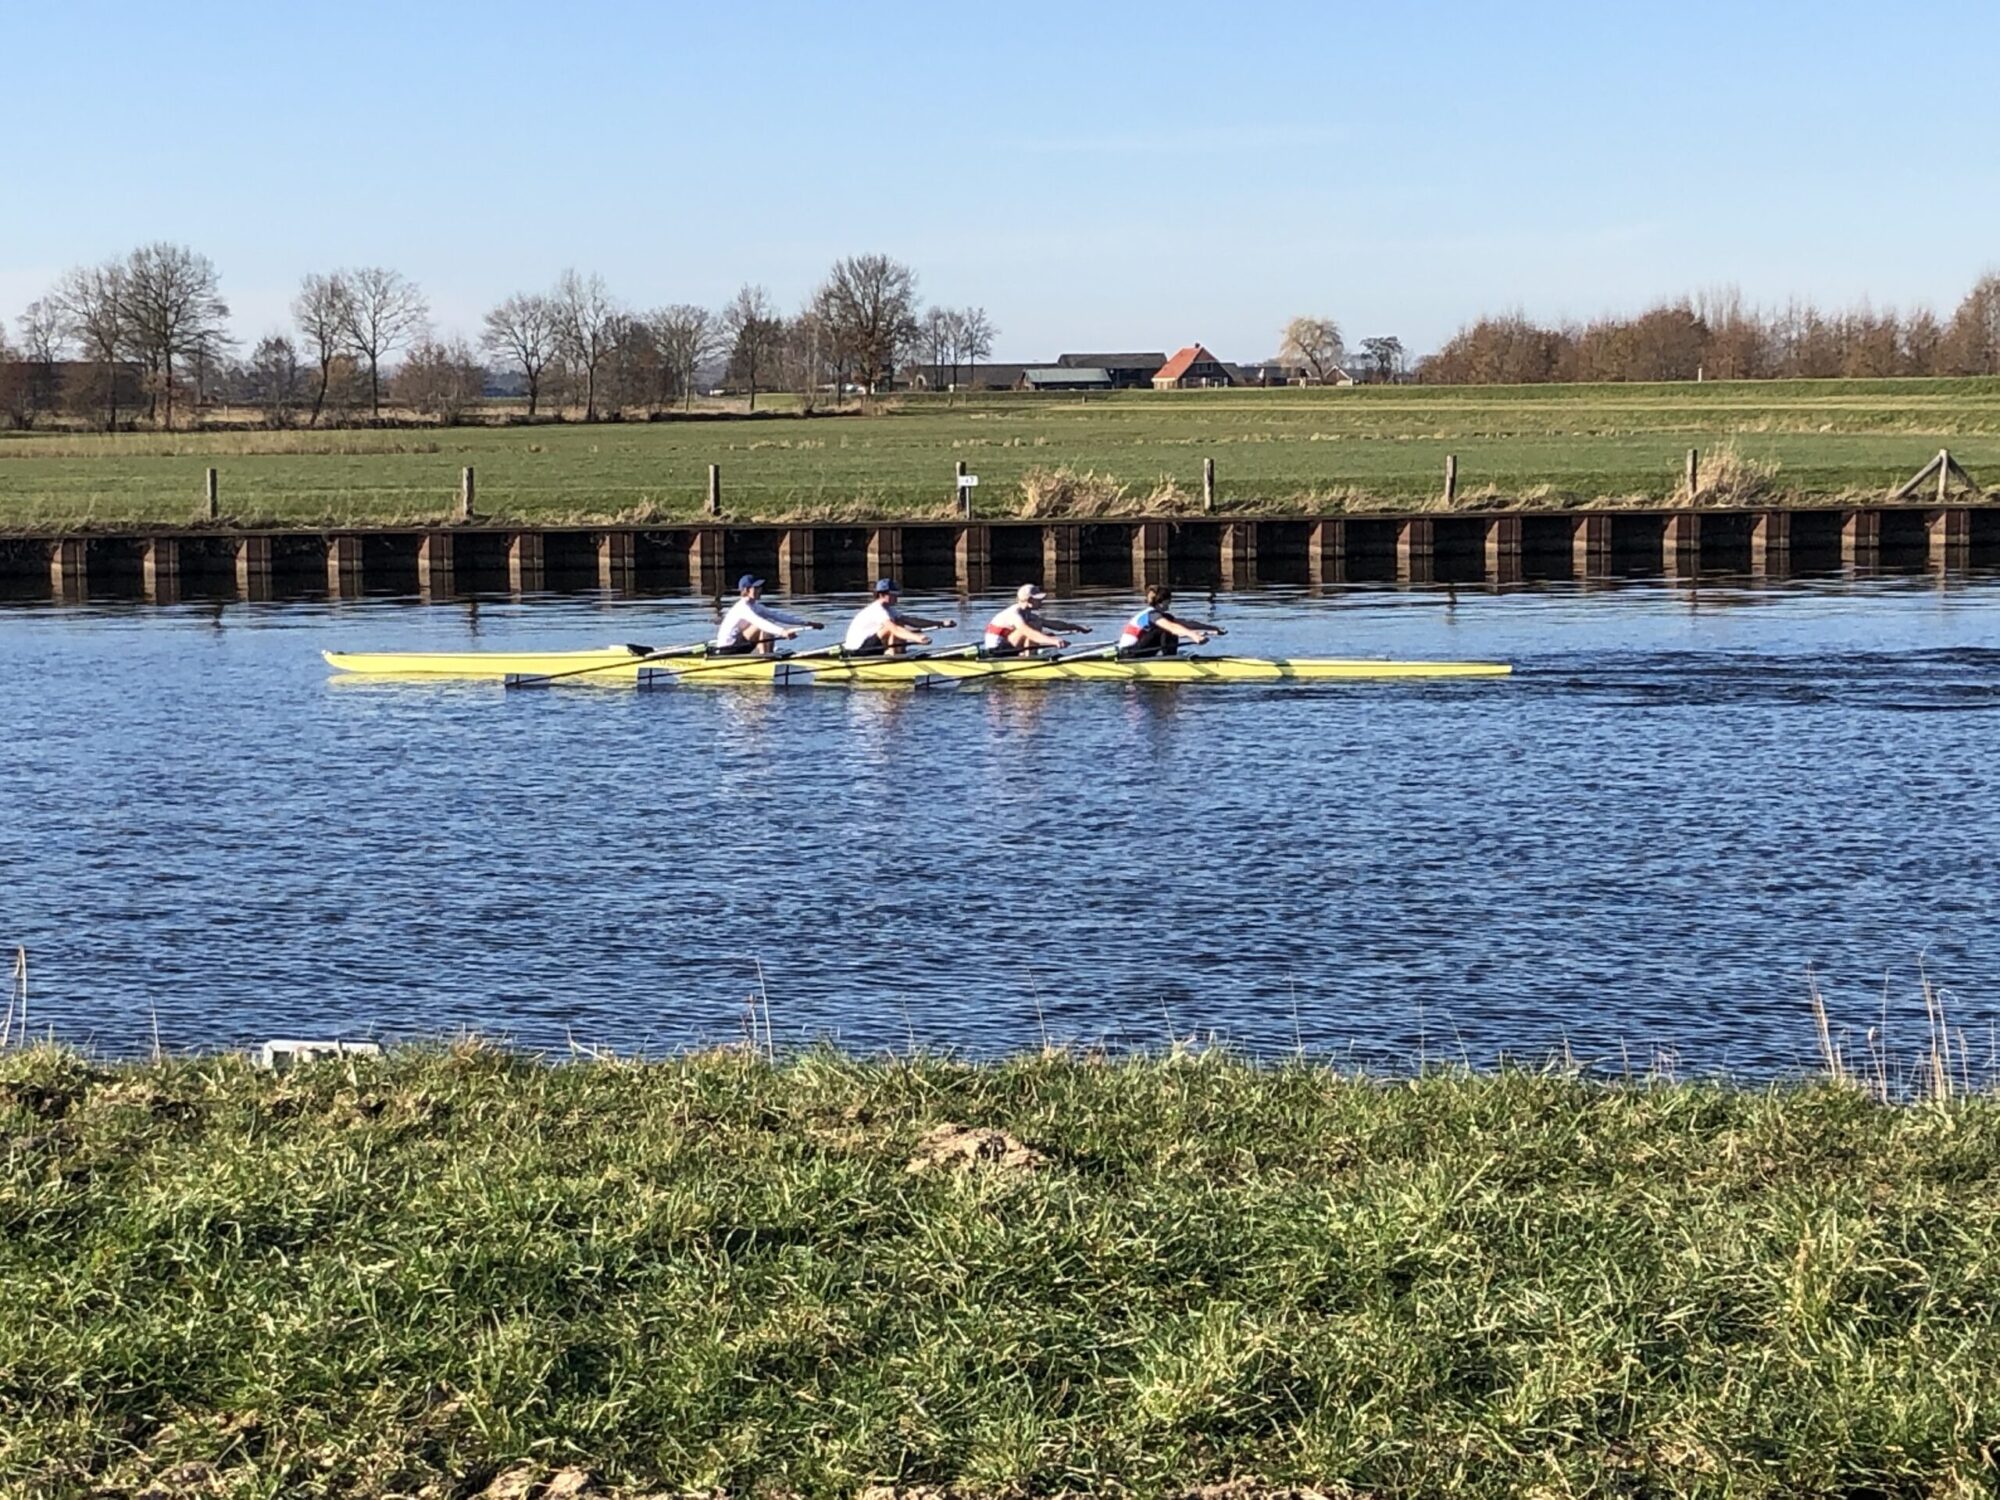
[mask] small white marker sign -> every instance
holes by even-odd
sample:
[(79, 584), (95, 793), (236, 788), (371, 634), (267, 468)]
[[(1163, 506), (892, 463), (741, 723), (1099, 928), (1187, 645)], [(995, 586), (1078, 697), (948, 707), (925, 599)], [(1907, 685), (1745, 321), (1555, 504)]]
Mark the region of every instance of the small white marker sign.
[(978, 476), (969, 474), (957, 476), (957, 485), (960, 489), (975, 487), (979, 484)]

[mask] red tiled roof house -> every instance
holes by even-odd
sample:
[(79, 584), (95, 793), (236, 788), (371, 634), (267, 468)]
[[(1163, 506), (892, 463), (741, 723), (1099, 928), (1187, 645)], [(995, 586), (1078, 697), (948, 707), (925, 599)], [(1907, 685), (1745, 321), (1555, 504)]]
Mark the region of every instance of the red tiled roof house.
[(1152, 377), (1152, 388), (1159, 390), (1231, 386), (1235, 382), (1228, 368), (1201, 345), (1197, 344), (1183, 348), (1170, 358)]

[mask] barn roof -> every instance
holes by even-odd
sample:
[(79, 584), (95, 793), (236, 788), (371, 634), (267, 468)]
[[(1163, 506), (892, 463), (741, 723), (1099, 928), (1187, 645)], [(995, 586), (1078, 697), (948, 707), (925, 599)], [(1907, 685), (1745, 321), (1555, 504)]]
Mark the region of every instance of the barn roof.
[(1211, 353), (1201, 344), (1195, 344), (1181, 349), (1161, 366), (1153, 379), (1180, 379), (1195, 364), (1204, 362), (1219, 363)]

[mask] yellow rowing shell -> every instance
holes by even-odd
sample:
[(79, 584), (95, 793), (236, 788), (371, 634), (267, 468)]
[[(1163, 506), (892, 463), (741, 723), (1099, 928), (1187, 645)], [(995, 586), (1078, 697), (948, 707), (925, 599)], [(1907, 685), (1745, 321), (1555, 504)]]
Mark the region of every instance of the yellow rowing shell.
[(972, 654), (859, 658), (664, 657), (650, 660), (621, 647), (559, 652), (322, 653), (328, 664), (343, 673), (373, 677), (416, 679), (494, 679), (559, 676), (576, 685), (652, 683), (803, 685), (908, 685), (936, 679), (967, 679), (1028, 684), (1080, 680), (1173, 683), (1241, 683), (1312, 680), (1421, 679), (1499, 677), (1512, 672), (1506, 663), (1182, 655), (1136, 659), (1093, 657), (1076, 660), (978, 657)]

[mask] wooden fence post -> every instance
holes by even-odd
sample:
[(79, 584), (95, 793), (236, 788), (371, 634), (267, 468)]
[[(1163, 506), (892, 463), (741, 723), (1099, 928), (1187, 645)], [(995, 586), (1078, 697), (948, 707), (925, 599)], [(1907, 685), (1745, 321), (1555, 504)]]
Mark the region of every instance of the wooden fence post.
[(205, 476), (205, 514), (207, 519), (213, 521), (219, 519), (219, 489), (218, 472), (215, 467), (208, 467)]
[(706, 513), (712, 516), (719, 516), (721, 512), (721, 485), (719, 465), (711, 463), (708, 467), (707, 478)]
[(961, 459), (955, 462), (955, 490), (962, 516), (966, 519), (971, 519), (973, 511), (972, 488), (962, 483), (967, 475), (967, 462)]
[(1690, 503), (1699, 494), (1699, 454), (1697, 449), (1690, 448), (1686, 450), (1685, 465), (1685, 484)]
[(458, 519), (464, 521), (473, 520), (476, 494), (475, 472), (473, 466), (467, 465), (462, 468), (458, 510)]
[(1444, 497), (1447, 507), (1456, 503), (1458, 470), (1456, 456), (1447, 454), (1445, 461)]
[(1203, 459), (1203, 512), (1213, 512), (1215, 508), (1215, 460), (1211, 457)]

